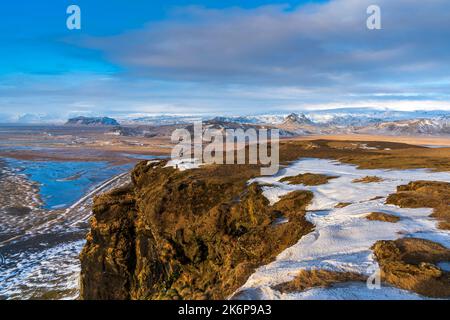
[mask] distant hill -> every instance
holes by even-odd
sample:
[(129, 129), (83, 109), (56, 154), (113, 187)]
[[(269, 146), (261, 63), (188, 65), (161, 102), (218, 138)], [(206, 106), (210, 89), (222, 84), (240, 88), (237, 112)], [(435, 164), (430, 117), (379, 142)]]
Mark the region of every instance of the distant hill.
[(87, 117), (82, 116), (78, 117), (72, 118), (67, 121), (65, 125), (84, 126), (116, 126), (120, 125), (115, 119), (107, 117)]
[(450, 135), (450, 117), (440, 117), (433, 119), (418, 119), (408, 120), (389, 122), (384, 122), (371, 126), (360, 128), (358, 130), (359, 133), (379, 134), (396, 135)]
[(289, 125), (293, 126), (298, 125), (298, 126), (307, 125), (314, 125), (314, 124), (310, 119), (305, 116), (307, 115), (301, 114), (299, 115), (295, 113), (292, 113), (286, 117), (282, 124), (285, 125)]
[(302, 114), (299, 115), (294, 113), (288, 115), (278, 127), (287, 131), (293, 132), (301, 135), (316, 133), (318, 129), (314, 122), (311, 121), (306, 115)]

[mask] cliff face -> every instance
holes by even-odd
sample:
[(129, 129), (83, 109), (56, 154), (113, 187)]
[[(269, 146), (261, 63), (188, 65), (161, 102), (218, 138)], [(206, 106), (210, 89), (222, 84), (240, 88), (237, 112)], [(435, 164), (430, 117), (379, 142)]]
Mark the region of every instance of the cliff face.
[[(164, 168), (165, 162), (155, 163), (142, 162), (133, 171), (131, 185), (96, 198), (93, 209), (94, 216), (91, 221), (91, 231), (81, 255), (81, 299), (223, 299), (230, 295), (244, 283), (256, 267), (270, 262), (284, 249), (296, 243), (301, 236), (311, 231), (313, 226), (304, 219), (304, 208), (312, 198), (312, 193), (300, 191), (289, 194), (271, 208), (258, 185), (246, 183), (250, 178), (259, 174), (259, 167), (246, 165), (212, 166), (181, 172), (172, 168)], [(288, 223), (277, 223), (281, 218), (288, 218)]]

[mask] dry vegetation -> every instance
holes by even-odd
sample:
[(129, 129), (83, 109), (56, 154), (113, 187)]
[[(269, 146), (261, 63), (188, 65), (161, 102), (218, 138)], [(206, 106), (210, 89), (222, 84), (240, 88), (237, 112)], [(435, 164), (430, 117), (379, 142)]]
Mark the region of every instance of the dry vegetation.
[(304, 174), (300, 174), (296, 176), (285, 177), (279, 181), (283, 182), (287, 182), (290, 184), (302, 184), (308, 186), (314, 186), (326, 184), (330, 181), (328, 180), (339, 178), (336, 176), (330, 176), (319, 174), (306, 173)]
[(397, 193), (390, 195), (387, 199), (386, 203), (396, 205), (405, 208), (434, 208), (432, 216), (436, 218), (440, 221), (439, 226), (442, 229), (450, 230), (450, 183), (433, 181), (414, 181), (416, 182), (411, 182), (407, 185), (402, 185), (397, 188)]
[(323, 270), (301, 270), (298, 274), (292, 281), (275, 286), (274, 289), (283, 293), (298, 292), (317, 287), (329, 287), (336, 283), (351, 282), (363, 282), (367, 279), (362, 275), (356, 273), (344, 272), (338, 272)]
[(374, 183), (383, 181), (383, 179), (379, 177), (375, 176), (366, 176), (366, 177), (358, 179), (355, 179), (351, 182), (356, 183)]
[[(261, 191), (261, 186), (247, 184), (248, 180), (260, 175), (259, 165), (214, 165), (182, 172), (164, 167), (164, 163), (149, 165), (143, 161), (133, 172), (133, 185), (102, 196), (95, 200), (91, 230), (82, 253), (81, 296), (86, 299), (223, 299), (240, 287), (257, 267), (272, 262), (280, 252), (291, 246), (314, 228), (304, 217), (305, 208), (313, 196), (311, 192), (299, 191), (287, 195), (271, 207)], [(280, 159), (283, 165), (303, 157), (336, 160), (368, 169), (389, 168), (402, 169), (429, 168), (436, 171), (450, 171), (450, 149), (430, 149), (397, 143), (381, 142), (363, 142), (378, 149), (351, 149), (352, 141), (337, 145), (325, 140), (309, 141), (283, 141), (280, 146)], [(388, 282), (396, 286), (432, 296), (441, 296), (449, 290), (448, 275), (430, 264), (448, 256), (448, 251), (424, 240), (401, 239), (396, 241), (383, 241), (376, 244), (374, 249)], [(440, 184), (400, 188), (401, 196), (388, 200), (401, 206), (429, 206), (435, 208), (434, 215), (448, 222), (448, 185)], [(299, 274), (293, 283), (286, 284), (278, 290), (286, 291), (347, 281), (362, 281), (361, 276), (352, 274), (336, 274), (321, 270)], [(328, 182), (328, 177), (299, 177), (303, 181), (310, 179), (313, 183)], [(289, 222), (273, 225), (278, 217), (287, 217)], [(420, 196), (421, 201), (404, 200)], [(347, 206), (352, 203), (341, 203), (337, 207)], [(413, 262), (409, 257), (418, 257)]]
[(416, 292), (423, 295), (433, 297), (450, 297), (450, 273), (442, 270), (435, 265), (439, 262), (450, 260), (450, 250), (436, 243), (424, 239), (408, 238), (404, 238), (393, 241), (378, 241), (372, 248), (380, 266), (382, 280), (396, 287)]
[(397, 223), (400, 219), (400, 218), (394, 215), (392, 215), (380, 212), (373, 212), (366, 216), (366, 219), (373, 221), (380, 221), (384, 222)]
[[(363, 169), (405, 169), (428, 168), (434, 171), (450, 171), (450, 148), (428, 148), (400, 143), (386, 142), (360, 141), (356, 143), (363, 143), (370, 147), (378, 148), (373, 150), (369, 149), (351, 149), (354, 145), (355, 141), (348, 141), (344, 143), (349, 148), (337, 148), (333, 142), (327, 140), (299, 141), (291, 140), (280, 143), (280, 158), (282, 162), (294, 161), (302, 157), (326, 159), (334, 159), (349, 164), (353, 164)], [(315, 148), (310, 147), (311, 143), (315, 144)]]
[(450, 147), (450, 142), (448, 137), (427, 136), (397, 136), (389, 135), (385, 136), (381, 135), (357, 134), (342, 134), (338, 135), (313, 135), (290, 138), (299, 141), (312, 141), (317, 140), (342, 141), (348, 142), (349, 141), (364, 143), (368, 142), (368, 141), (377, 143), (380, 142), (391, 142), (407, 144), (412, 145), (426, 145), (445, 146)]
[(337, 204), (336, 203), (335, 208), (344, 208), (352, 204), (353, 203), (347, 202), (341, 202)]
[[(172, 168), (164, 168), (165, 162), (149, 164), (143, 162), (133, 171), (133, 185), (102, 196), (95, 200), (91, 230), (81, 256), (81, 297), (85, 299), (224, 299), (242, 285), (257, 267), (272, 262), (280, 252), (296, 243), (302, 236), (310, 232), (314, 226), (304, 218), (306, 205), (312, 200), (312, 192), (299, 191), (286, 195), (275, 206), (269, 206), (269, 202), (262, 194), (261, 187), (255, 184), (249, 186), (245, 183), (260, 170), (255, 166), (212, 166), (181, 172)], [(278, 217), (287, 217), (288, 223), (273, 224)]]

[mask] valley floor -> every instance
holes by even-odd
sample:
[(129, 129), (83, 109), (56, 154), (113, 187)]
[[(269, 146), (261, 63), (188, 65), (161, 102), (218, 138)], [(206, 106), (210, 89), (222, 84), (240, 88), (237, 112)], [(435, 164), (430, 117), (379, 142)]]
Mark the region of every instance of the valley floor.
[(302, 141), (308, 141), (320, 139), (330, 140), (345, 141), (372, 141), (389, 142), (404, 143), (412, 145), (435, 147), (450, 147), (450, 137), (422, 136), (396, 136), (394, 135), (390, 136), (378, 135), (356, 134), (343, 134), (339, 135), (315, 135), (301, 136), (293, 138), (285, 139), (287, 140)]

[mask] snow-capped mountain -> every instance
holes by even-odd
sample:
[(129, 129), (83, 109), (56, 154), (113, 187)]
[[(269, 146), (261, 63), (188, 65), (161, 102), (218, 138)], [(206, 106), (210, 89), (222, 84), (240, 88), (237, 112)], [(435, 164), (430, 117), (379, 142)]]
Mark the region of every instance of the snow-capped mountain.
[(433, 119), (422, 119), (406, 120), (390, 122), (383, 122), (375, 125), (361, 128), (356, 131), (363, 133), (369, 133), (395, 135), (450, 135), (450, 117), (446, 116)]
[(183, 115), (163, 115), (145, 116), (133, 119), (133, 123), (152, 125), (165, 125), (192, 124), (194, 120), (203, 120), (204, 124), (212, 125), (218, 129), (259, 127), (263, 126), (280, 128), (283, 136), (317, 134), (338, 134), (359, 133), (403, 135), (450, 135), (449, 128), (450, 111), (396, 111), (365, 108), (355, 109), (348, 109), (340, 109), (309, 111), (301, 113), (280, 114), (282, 113), (241, 116), (218, 116), (214, 117)]
[[(236, 127), (237, 124), (241, 124), (243, 128), (264, 126), (269, 127), (276, 127), (283, 131), (283, 135), (331, 134), (342, 133), (399, 134), (416, 135), (450, 135), (449, 128), (450, 111), (435, 110), (431, 111), (400, 111), (384, 109), (366, 108), (343, 108), (339, 109), (319, 110), (307, 110), (299, 112), (286, 113), (278, 112), (250, 115), (225, 116), (190, 114), (125, 114), (114, 116), (122, 125), (131, 126), (187, 126), (201, 119), (204, 124), (208, 121), (223, 124), (223, 127)], [(58, 115), (48, 115), (26, 114), (11, 120), (10, 116), (3, 115), (0, 122), (31, 123), (61, 123)], [(130, 134), (130, 130), (120, 134)]]
[(432, 119), (441, 117), (450, 116), (450, 111), (442, 111), (438, 110), (432, 111), (402, 111), (367, 108), (345, 108), (341, 109), (319, 110), (305, 112), (306, 116), (316, 123), (326, 124), (340, 126), (362, 126), (374, 124), (382, 122), (389, 122), (405, 120), (422, 119)]
[[(203, 122), (203, 129), (211, 129), (218, 130), (227, 136), (227, 130), (229, 129), (234, 130), (241, 129), (245, 131), (249, 129), (279, 129), (279, 133), (280, 137), (290, 137), (298, 135), (298, 133), (289, 130), (285, 130), (279, 127), (271, 125), (261, 124), (242, 123), (236, 122), (224, 121), (220, 120), (223, 118), (214, 118), (214, 119)], [(193, 130), (193, 125), (188, 125), (187, 129), (192, 132)]]
[[(225, 122), (230, 122), (256, 124), (262, 124), (281, 125), (289, 117), (291, 121), (302, 120), (306, 120), (311, 122), (302, 124), (311, 124), (327, 126), (348, 127), (358, 127), (372, 125), (384, 122), (390, 122), (406, 120), (423, 119), (433, 119), (450, 116), (450, 111), (400, 111), (369, 108), (343, 108), (341, 109), (317, 110), (312, 111), (294, 112), (290, 114), (283, 113), (263, 114), (259, 115), (239, 116), (215, 117), (215, 119)], [(291, 118), (295, 115), (302, 119), (293, 119)]]
[(26, 113), (28, 114), (24, 114), (16, 116), (10, 116), (6, 118), (1, 118), (2, 122), (8, 123), (29, 124), (61, 124), (63, 123), (63, 119), (58, 115), (46, 114), (40, 114)]
[(232, 122), (246, 124), (269, 124), (273, 125), (280, 124), (285, 120), (286, 114), (269, 114), (265, 115), (260, 115), (238, 116), (219, 116), (212, 119), (215, 120), (225, 122)]
[(133, 119), (133, 122), (157, 125), (174, 124), (181, 124), (188, 123), (193, 121), (198, 120), (198, 118), (182, 117), (175, 117), (166, 116), (164, 117), (145, 117), (141, 118)]
[(277, 125), (277, 127), (283, 130), (295, 133), (300, 135), (313, 134), (318, 132), (318, 126), (305, 115), (301, 114), (292, 113), (285, 117), (285, 118), (281, 124)]
[(309, 125), (314, 125), (314, 124), (305, 114), (301, 114), (291, 113), (291, 114), (287, 116), (284, 120), (282, 124), (285, 125), (296, 125), (300, 126)]

